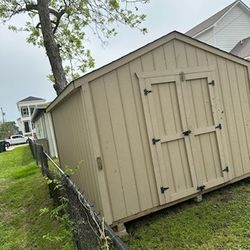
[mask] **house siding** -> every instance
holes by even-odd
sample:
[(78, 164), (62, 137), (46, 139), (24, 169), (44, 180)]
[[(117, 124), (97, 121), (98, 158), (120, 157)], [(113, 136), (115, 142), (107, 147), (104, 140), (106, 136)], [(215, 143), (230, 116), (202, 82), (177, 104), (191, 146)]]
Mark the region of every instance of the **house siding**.
[(215, 46), (224, 50), (228, 52), (230, 52), (237, 43), (241, 40), (246, 38), (250, 36), (250, 15), (246, 13), (246, 10), (244, 10), (240, 7), (239, 6), (235, 6), (226, 16), (219, 21), (215, 27), (215, 38), (216, 42)]
[(210, 29), (204, 32), (199, 35), (194, 37), (196, 39), (211, 45), (214, 46), (216, 45), (216, 43), (214, 35), (214, 28), (210, 28)]

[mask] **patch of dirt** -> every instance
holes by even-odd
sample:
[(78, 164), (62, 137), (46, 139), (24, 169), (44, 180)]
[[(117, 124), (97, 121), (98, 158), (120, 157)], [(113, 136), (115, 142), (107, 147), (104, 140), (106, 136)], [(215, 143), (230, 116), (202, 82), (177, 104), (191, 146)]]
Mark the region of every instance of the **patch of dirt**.
[(5, 205), (1, 205), (2, 209), (1, 207), (0, 210), (4, 210), (1, 212), (1, 216), (0, 219), (1, 217), (1, 222), (5, 224), (6, 224), (12, 221), (12, 220), (14, 216), (12, 212), (6, 210), (6, 207), (3, 206)]
[(232, 200), (233, 198), (233, 193), (229, 191), (224, 191), (219, 198), (220, 201), (223, 202), (227, 203), (228, 202)]

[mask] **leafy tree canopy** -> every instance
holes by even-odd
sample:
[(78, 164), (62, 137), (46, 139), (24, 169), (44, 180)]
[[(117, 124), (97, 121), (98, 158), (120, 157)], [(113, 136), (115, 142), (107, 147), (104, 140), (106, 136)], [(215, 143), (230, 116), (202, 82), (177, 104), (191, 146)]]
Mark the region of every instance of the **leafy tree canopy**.
[(17, 133), (18, 129), (14, 121), (10, 121), (10, 122), (1, 123), (0, 126), (0, 140), (8, 138), (9, 136)]
[[(27, 39), (28, 42), (39, 47), (44, 46), (44, 34), (42, 33), (41, 24), (39, 17), (39, 2), (46, 1), (49, 11), (49, 17), (55, 41), (59, 49), (59, 52), (63, 62), (63, 68), (68, 82), (77, 77), (88, 68), (94, 67), (94, 60), (91, 55), (90, 51), (86, 47), (85, 43), (86, 39), (86, 30), (90, 29), (103, 43), (108, 38), (117, 34), (117, 28), (119, 23), (138, 29), (144, 33), (148, 31), (140, 25), (145, 19), (145, 15), (140, 12), (139, 7), (150, 0), (39, 0), (0, 0), (0, 20), (5, 23), (9, 21), (13, 17), (19, 14), (26, 14), (28, 18), (26, 23), (23, 27), (9, 26), (13, 31), (27, 31), (29, 35)], [(54, 78), (50, 77), (51, 81)]]

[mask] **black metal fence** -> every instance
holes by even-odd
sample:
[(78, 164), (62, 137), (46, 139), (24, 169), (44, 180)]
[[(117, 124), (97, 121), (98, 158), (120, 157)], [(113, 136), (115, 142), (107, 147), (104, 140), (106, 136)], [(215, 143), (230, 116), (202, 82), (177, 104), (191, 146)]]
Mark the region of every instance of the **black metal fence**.
[[(73, 231), (77, 249), (81, 250), (85, 249), (89, 250), (100, 249), (108, 249), (113, 248), (121, 250), (128, 249), (121, 239), (119, 238), (109, 226), (105, 224), (103, 218), (96, 212), (94, 208), (83, 194), (79, 190), (66, 173), (54, 161), (43, 149), (42, 145), (40, 145), (30, 140), (29, 144), (33, 156), (37, 163), (41, 168), (42, 174), (51, 180), (48, 185), (50, 195), (53, 199), (56, 205), (59, 205), (62, 197), (66, 197), (68, 200), (68, 212), (75, 226)], [(51, 169), (49, 162), (51, 162), (56, 171)], [(62, 184), (60, 188), (56, 188), (59, 182)]]

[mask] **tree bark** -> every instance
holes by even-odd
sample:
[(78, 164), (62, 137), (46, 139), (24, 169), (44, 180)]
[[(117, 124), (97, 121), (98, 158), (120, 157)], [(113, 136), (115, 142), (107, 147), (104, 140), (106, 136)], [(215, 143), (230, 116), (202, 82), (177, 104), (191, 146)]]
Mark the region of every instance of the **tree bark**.
[(48, 0), (37, 0), (39, 17), (43, 36), (44, 44), (46, 51), (47, 55), (49, 59), (55, 81), (54, 87), (57, 93), (58, 96), (60, 93), (64, 88), (67, 84), (67, 82), (64, 70), (62, 64), (62, 60), (60, 54), (59, 49), (54, 36), (52, 26), (50, 19)]

